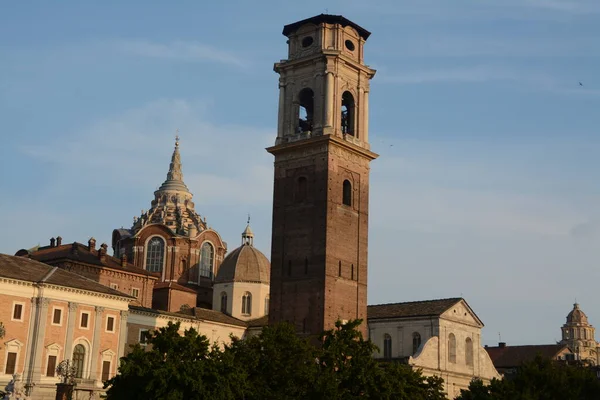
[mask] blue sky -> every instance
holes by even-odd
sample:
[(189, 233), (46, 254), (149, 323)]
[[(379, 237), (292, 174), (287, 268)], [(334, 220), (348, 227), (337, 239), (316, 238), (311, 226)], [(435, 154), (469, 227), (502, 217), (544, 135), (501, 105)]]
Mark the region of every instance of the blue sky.
[(483, 343), (496, 344), (499, 334), (510, 344), (550, 343), (560, 338), (560, 327), (576, 298), (593, 324), (600, 324), (597, 290), (600, 273), (600, 79), (600, 4), (595, 0), (466, 0), (312, 1), (297, 2), (196, 1), (12, 2), (3, 4), (0, 14), (0, 168), (2, 172), (0, 204), (0, 252), (12, 254), (61, 234), (65, 241), (86, 242), (90, 236), (110, 244), (111, 229), (130, 225), (133, 217), (149, 207), (153, 192), (166, 176), (176, 128), (180, 130), (184, 178), (194, 195), (197, 211), (235, 248), (250, 212), (258, 249), (270, 254), (272, 158), (264, 149), (275, 142), (278, 76), (272, 71), (273, 63), (286, 56), (286, 39), (280, 29), (286, 24), (324, 12), (343, 15), (372, 32), (365, 49), (365, 61), (378, 71), (372, 82), (370, 135), (372, 147), (381, 157), (372, 163), (369, 265), (369, 304), (464, 296), (485, 324)]

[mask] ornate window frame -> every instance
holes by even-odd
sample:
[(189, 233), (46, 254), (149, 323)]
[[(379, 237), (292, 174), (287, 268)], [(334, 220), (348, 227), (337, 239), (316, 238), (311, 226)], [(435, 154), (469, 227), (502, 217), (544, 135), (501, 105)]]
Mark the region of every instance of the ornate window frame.
[[(164, 280), (166, 264), (167, 255), (169, 246), (168, 247), (167, 239), (161, 235), (155, 234), (148, 237), (144, 243), (144, 269), (149, 272), (155, 273), (160, 272), (162, 280)], [(157, 237), (162, 240), (164, 245), (162, 257), (162, 265), (160, 271), (150, 271), (147, 266), (148, 256), (148, 245), (151, 240)]]

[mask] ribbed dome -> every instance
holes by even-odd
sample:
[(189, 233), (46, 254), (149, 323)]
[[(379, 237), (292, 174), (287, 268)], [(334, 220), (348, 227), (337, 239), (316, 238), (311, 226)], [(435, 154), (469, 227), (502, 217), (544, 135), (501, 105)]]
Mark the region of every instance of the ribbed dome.
[(223, 261), (219, 269), (215, 282), (258, 282), (268, 284), (270, 281), (270, 263), (266, 256), (250, 244), (244, 244), (231, 252)]
[(570, 323), (577, 324), (588, 324), (588, 320), (587, 317), (583, 311), (579, 308), (579, 304), (575, 302), (573, 310), (568, 314), (567, 319), (567, 323), (570, 324)]

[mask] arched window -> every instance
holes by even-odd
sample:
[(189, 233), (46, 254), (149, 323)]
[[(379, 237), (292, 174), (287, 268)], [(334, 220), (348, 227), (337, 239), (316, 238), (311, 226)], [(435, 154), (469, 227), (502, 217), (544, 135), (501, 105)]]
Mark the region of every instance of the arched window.
[(352, 185), (349, 180), (344, 180), (343, 185), (343, 197), (342, 201), (344, 205), (351, 206), (352, 204)]
[(354, 116), (355, 112), (355, 104), (353, 96), (350, 92), (347, 91), (342, 94), (341, 115), (341, 127), (342, 133), (347, 134), (354, 136), (355, 135), (354, 130), (355, 120)]
[(412, 336), (413, 341), (412, 344), (412, 354), (415, 355), (418, 349), (421, 344), (421, 336), (418, 332), (414, 332)]
[(338, 276), (341, 277), (342, 275), (342, 265), (341, 261), (339, 261), (338, 268)]
[(451, 363), (456, 363), (456, 339), (454, 334), (450, 332), (448, 339), (448, 361)]
[(565, 329), (564, 332), (565, 339), (569, 339), (570, 338), (569, 331), (568, 329)]
[(79, 344), (74, 347), (72, 360), (75, 371), (75, 378), (82, 378), (83, 376), (85, 360), (86, 351), (84, 345)]
[(386, 333), (385, 335), (384, 333), (384, 358), (387, 359), (391, 359), (392, 357), (392, 339), (390, 335)]
[(165, 241), (160, 237), (154, 236), (147, 242), (146, 255), (146, 269), (150, 272), (161, 272), (163, 268), (164, 261), (165, 247)]
[(310, 88), (306, 88), (299, 92), (298, 98), (299, 108), (298, 133), (309, 132), (313, 131), (314, 109), (314, 92)]
[(214, 250), (212, 245), (208, 242), (204, 242), (201, 249), (200, 272), (200, 277), (206, 277), (210, 278), (212, 277), (214, 258)]
[(587, 331), (585, 328), (583, 331), (583, 339), (587, 339)]
[(245, 292), (243, 296), (242, 297), (242, 314), (247, 315), (251, 315), (252, 300), (252, 296), (249, 292)]
[(264, 306), (264, 314), (267, 315), (269, 314), (269, 296), (267, 296), (265, 297)]
[(302, 176), (297, 179), (295, 198), (296, 203), (297, 202), (302, 202), (306, 201), (307, 195), (307, 178)]
[(473, 366), (473, 344), (472, 339), (468, 337), (465, 341), (465, 357), (466, 365), (469, 366)]
[(226, 313), (227, 313), (227, 296), (226, 292), (222, 292), (221, 295), (221, 312)]

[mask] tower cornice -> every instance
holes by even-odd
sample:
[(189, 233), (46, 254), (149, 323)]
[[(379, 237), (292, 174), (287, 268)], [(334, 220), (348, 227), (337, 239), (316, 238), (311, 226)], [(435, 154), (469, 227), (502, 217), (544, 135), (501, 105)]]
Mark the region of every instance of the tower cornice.
[(355, 154), (366, 158), (371, 161), (379, 157), (379, 154), (375, 153), (336, 136), (328, 135), (324, 135), (322, 136), (317, 136), (307, 139), (286, 143), (280, 144), (266, 148), (268, 152), (276, 156), (290, 152), (294, 152), (294, 153), (303, 148), (312, 148), (323, 144), (330, 145), (332, 144), (345, 149)]

